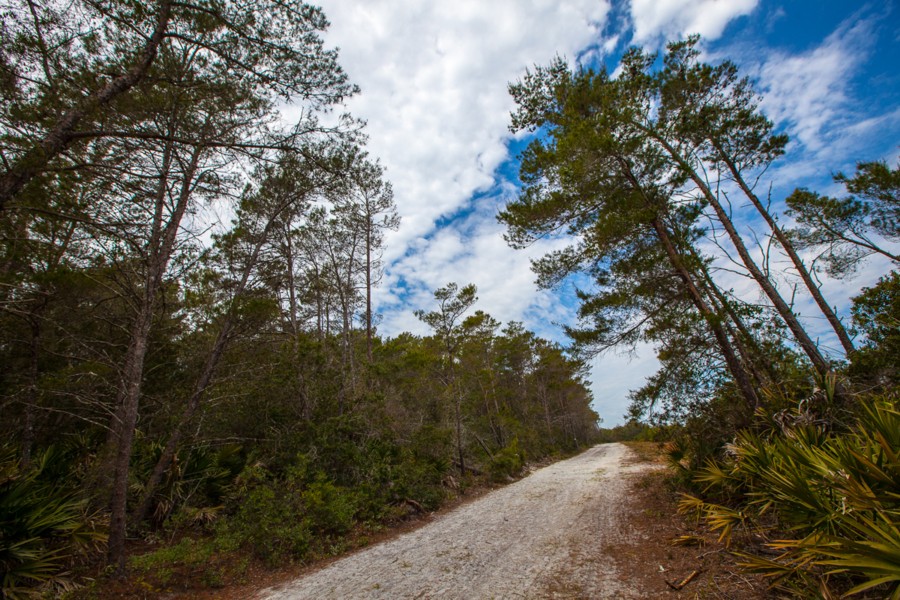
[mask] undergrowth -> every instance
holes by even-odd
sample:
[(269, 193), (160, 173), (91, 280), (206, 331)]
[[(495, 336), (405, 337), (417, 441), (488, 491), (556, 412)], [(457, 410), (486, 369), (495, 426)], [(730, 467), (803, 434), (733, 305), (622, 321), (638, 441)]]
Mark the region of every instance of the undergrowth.
[[(704, 487), (702, 495), (685, 494), (679, 506), (683, 512), (697, 514), (728, 543), (739, 541), (745, 549), (739, 552), (743, 567), (766, 576), (776, 589), (796, 597), (863, 597), (900, 599), (900, 411), (896, 400), (882, 397), (865, 399), (850, 427), (840, 431), (801, 408), (779, 414), (777, 419), (759, 414), (761, 424), (754, 430), (742, 430), (720, 459), (711, 460), (694, 474), (694, 481)], [(671, 460), (683, 469), (683, 446), (674, 443), (670, 448)]]

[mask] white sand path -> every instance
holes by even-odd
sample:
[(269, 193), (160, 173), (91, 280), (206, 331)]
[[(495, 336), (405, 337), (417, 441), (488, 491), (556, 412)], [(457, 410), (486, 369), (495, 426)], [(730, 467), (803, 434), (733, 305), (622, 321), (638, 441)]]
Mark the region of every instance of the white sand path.
[(421, 528), (356, 553), (294, 581), (260, 592), (258, 597), (268, 600), (316, 600), (436, 598), (448, 599), (531, 598), (643, 598), (642, 594), (620, 579), (615, 568), (615, 557), (604, 556), (604, 547), (627, 538), (630, 532), (622, 530), (623, 507), (628, 503), (629, 475), (648, 468), (647, 464), (626, 464), (631, 451), (621, 444), (601, 444), (573, 458), (555, 463), (444, 515)]

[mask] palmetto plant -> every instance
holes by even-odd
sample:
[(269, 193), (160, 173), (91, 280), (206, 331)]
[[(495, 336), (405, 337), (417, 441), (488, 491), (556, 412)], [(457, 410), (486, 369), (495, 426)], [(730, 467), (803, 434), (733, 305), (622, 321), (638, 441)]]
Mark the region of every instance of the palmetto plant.
[(896, 401), (881, 400), (861, 406), (856, 424), (848, 433), (832, 433), (795, 415), (794, 424), (780, 427), (768, 437), (743, 431), (729, 450), (729, 458), (718, 464), (709, 464), (696, 479), (711, 491), (723, 492), (735, 502), (725, 506), (687, 497), (682, 502), (683, 511), (697, 511), (713, 527), (721, 531), (723, 539), (729, 539), (738, 525), (764, 537), (767, 547), (778, 555), (771, 559), (743, 553), (746, 567), (771, 577), (777, 586), (807, 594), (812, 587), (825, 597), (838, 587), (848, 596), (868, 592), (900, 600), (900, 412)]
[(94, 547), (106, 537), (98, 531), (94, 521), (85, 515), (83, 502), (73, 495), (71, 491), (43, 478), (42, 474), (57, 454), (52, 448), (45, 451), (27, 468), (20, 463), (13, 448), (0, 445), (0, 598), (20, 598), (34, 595), (35, 586), (42, 584), (64, 583), (66, 579), (64, 568), (74, 553)]
[[(174, 515), (180, 511), (180, 517), (195, 522), (213, 521), (228, 487), (243, 465), (243, 460), (240, 456), (241, 446), (229, 445), (216, 449), (204, 447), (191, 448), (178, 454), (154, 494), (153, 512), (150, 516), (156, 526), (160, 526)], [(142, 483), (146, 481), (162, 450), (162, 444), (156, 443), (148, 446), (146, 454), (134, 469), (134, 480), (130, 489), (139, 496), (145, 492)]]

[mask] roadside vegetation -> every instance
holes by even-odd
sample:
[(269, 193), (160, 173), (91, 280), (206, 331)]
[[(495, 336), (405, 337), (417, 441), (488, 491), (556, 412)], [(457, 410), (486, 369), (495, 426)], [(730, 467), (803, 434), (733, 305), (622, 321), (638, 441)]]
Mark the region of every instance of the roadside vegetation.
[[(602, 440), (653, 440), (665, 444), (674, 483), (684, 492), (681, 509), (700, 518), (737, 552), (744, 568), (764, 574), (777, 591), (796, 597), (900, 598), (900, 413), (898, 381), (900, 362), (900, 169), (879, 161), (859, 162), (855, 172), (834, 176), (846, 194), (835, 199), (801, 188), (781, 199), (768, 196), (789, 138), (761, 113), (753, 83), (728, 61), (710, 65), (700, 60), (698, 37), (669, 45), (663, 57), (636, 48), (627, 52), (614, 72), (570, 68), (562, 59), (532, 70), (509, 88), (517, 103), (511, 130), (540, 132), (522, 154), (522, 193), (500, 216), (511, 244), (521, 248), (542, 237), (565, 237), (572, 244), (534, 263), (539, 282), (550, 289), (577, 272), (593, 280), (580, 291), (580, 323), (568, 331), (583, 358), (645, 342), (655, 345), (662, 369), (631, 395), (630, 423), (600, 432)], [(852, 323), (839, 318), (820, 285), (820, 274), (849, 279), (864, 265), (884, 265), (883, 277), (852, 300)], [(815, 323), (827, 328), (839, 351), (826, 354), (797, 312), (787, 290), (808, 297), (817, 308)], [(748, 234), (733, 218), (739, 204), (752, 212), (758, 227)], [(763, 301), (733, 292), (738, 277), (753, 285)], [(780, 274), (770, 267), (777, 262), (790, 266)]]

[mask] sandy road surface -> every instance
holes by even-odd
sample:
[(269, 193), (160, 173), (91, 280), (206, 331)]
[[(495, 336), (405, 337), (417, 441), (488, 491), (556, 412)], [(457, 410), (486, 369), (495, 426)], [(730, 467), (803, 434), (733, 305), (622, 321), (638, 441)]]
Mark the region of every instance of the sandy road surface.
[(412, 598), (474, 599), (507, 598), (642, 598), (642, 594), (617, 577), (614, 557), (604, 556), (604, 547), (630, 535), (620, 527), (622, 507), (627, 503), (628, 475), (647, 467), (623, 464), (631, 451), (621, 444), (599, 445), (573, 458), (536, 471), (525, 478), (473, 501), (421, 528), (349, 556), (301, 579), (261, 592), (259, 597), (269, 600), (378, 598), (389, 599)]

